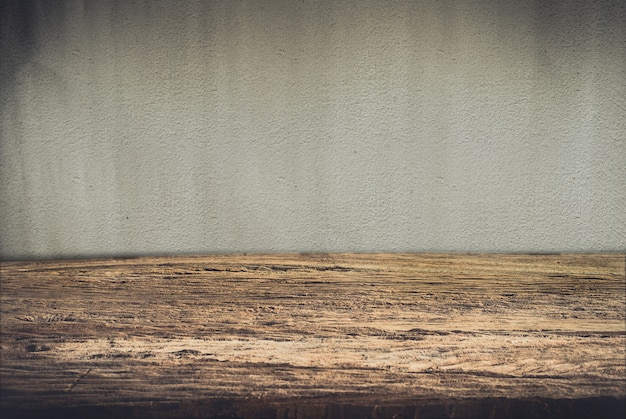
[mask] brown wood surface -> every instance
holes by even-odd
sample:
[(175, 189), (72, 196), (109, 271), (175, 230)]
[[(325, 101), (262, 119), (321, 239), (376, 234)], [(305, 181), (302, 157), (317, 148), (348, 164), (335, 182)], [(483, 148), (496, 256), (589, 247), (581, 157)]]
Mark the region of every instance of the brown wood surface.
[(142, 416), (349, 417), (459, 417), (485, 414), (514, 417), (517, 412), (544, 415), (623, 414), (626, 395), (626, 299), (625, 258), (623, 254), (583, 255), (296, 254), (292, 255), (232, 255), (24, 262), (1, 262), (1, 404), (2, 412), (19, 418), (57, 412), (61, 416)]

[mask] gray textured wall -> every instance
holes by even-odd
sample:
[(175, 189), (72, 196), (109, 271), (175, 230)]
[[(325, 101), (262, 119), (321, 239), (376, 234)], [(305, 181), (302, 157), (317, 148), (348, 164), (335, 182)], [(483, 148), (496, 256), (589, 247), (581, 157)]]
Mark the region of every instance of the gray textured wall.
[(0, 124), (0, 255), (3, 259), (170, 253), (293, 251), (599, 251), (626, 249), (626, 10), (622, 1), (344, 1), (235, 0), (221, 1), (18, 1), (1, 1)]

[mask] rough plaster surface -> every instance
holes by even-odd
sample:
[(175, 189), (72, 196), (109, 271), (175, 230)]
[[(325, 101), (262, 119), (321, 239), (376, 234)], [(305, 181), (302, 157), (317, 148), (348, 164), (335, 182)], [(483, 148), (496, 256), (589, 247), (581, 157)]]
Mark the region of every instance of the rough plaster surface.
[(1, 1), (0, 126), (0, 255), (3, 259), (170, 253), (321, 251), (623, 251), (626, 247), (626, 9), (621, 1), (280, 1), (18, 1)]

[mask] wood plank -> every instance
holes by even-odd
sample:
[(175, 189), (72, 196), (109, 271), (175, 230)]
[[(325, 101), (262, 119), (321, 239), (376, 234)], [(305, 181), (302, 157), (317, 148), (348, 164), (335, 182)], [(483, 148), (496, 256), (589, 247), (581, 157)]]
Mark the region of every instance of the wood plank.
[(331, 417), (370, 416), (470, 417), (490, 412), (502, 417), (583, 414), (623, 415), (626, 396), (626, 287), (624, 254), (487, 255), (471, 254), (294, 254), (286, 255), (222, 255), (119, 259), (5, 262), (0, 266), (1, 284), (1, 410), (15, 417), (33, 417), (56, 412), (63, 416), (154, 416)]

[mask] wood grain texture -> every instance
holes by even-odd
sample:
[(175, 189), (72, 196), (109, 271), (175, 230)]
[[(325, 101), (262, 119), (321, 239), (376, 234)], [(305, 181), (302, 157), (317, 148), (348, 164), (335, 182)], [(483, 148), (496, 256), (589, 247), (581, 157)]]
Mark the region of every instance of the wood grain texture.
[(626, 299), (625, 258), (624, 254), (584, 255), (295, 254), (291, 255), (229, 255), (1, 263), (1, 409), (13, 416), (36, 416), (43, 412), (95, 416), (182, 416), (306, 417), (393, 416), (468, 417), (488, 411), (502, 417), (523, 411), (534, 416), (605, 411), (622, 415), (626, 396)]

